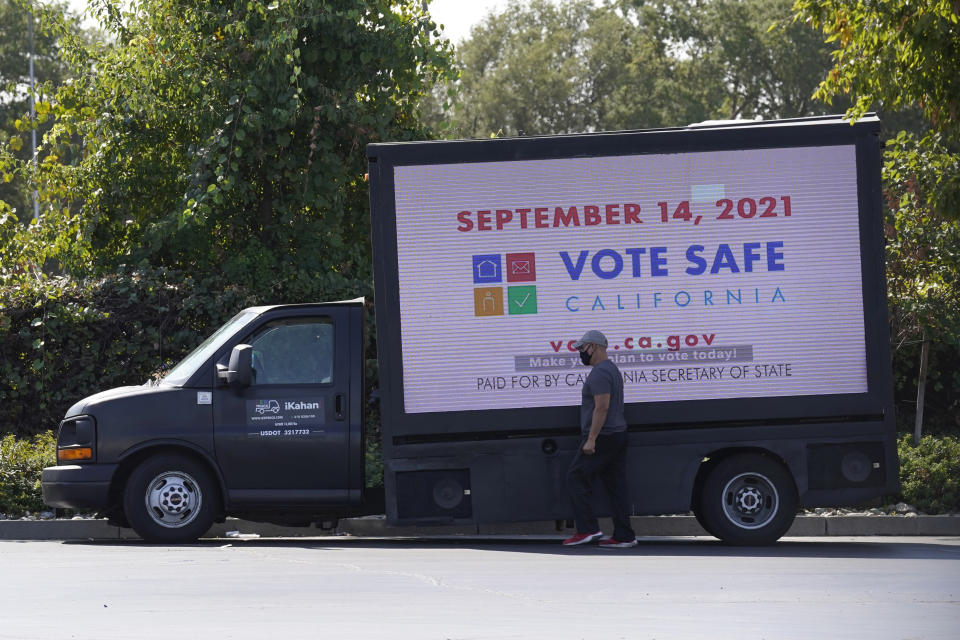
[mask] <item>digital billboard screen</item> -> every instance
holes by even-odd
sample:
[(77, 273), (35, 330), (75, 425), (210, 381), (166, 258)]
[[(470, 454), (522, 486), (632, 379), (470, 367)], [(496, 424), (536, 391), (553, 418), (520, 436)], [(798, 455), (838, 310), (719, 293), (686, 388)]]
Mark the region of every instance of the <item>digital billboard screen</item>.
[(404, 408), (407, 414), (578, 405), (587, 372), (571, 344), (588, 329), (602, 330), (610, 342), (608, 353), (624, 374), (626, 403), (867, 393), (855, 146), (839, 145), (661, 154), (395, 166), (394, 176)]

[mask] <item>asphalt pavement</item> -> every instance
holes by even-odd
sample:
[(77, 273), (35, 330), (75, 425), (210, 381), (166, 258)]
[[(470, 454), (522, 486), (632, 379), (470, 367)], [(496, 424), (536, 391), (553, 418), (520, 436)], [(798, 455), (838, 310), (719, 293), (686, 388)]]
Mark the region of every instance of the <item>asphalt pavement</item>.
[(960, 537), (832, 537), (788, 538), (765, 548), (733, 548), (708, 538), (644, 538), (632, 549), (566, 548), (551, 539), (530, 535), (495, 540), (398, 538), (383, 540), (346, 536), (317, 539), (255, 539), (219, 540), (179, 546), (146, 545), (132, 541), (70, 542), (0, 542), (0, 640), (219, 638), (236, 639), (337, 637), (432, 640), (516, 639), (745, 640), (954, 640), (960, 627)]

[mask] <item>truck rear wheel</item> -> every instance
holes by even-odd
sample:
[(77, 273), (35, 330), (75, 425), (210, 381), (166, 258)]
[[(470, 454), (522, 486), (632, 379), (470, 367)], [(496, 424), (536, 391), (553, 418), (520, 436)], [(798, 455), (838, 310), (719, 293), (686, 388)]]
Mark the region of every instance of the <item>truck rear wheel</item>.
[(707, 476), (701, 496), (698, 512), (704, 521), (705, 529), (728, 544), (741, 545), (764, 545), (773, 543), (789, 529), (796, 515), (797, 499), (795, 487), (791, 474), (777, 460), (758, 454), (744, 454), (731, 457), (720, 462)]
[(219, 498), (215, 484), (206, 468), (189, 458), (172, 454), (163, 454), (148, 458), (135, 468), (127, 482), (124, 494), (124, 510), (131, 526), (143, 540), (148, 542), (175, 544), (195, 541), (209, 529), (219, 508)]

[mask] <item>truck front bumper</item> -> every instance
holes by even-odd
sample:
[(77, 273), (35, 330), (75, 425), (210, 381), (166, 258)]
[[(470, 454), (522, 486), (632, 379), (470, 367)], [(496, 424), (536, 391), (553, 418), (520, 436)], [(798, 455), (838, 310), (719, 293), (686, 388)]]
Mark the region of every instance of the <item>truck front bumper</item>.
[(109, 503), (109, 487), (118, 464), (92, 464), (90, 465), (65, 465), (44, 468), (42, 472), (42, 487), (44, 503), (52, 507), (78, 509), (99, 509), (107, 507)]

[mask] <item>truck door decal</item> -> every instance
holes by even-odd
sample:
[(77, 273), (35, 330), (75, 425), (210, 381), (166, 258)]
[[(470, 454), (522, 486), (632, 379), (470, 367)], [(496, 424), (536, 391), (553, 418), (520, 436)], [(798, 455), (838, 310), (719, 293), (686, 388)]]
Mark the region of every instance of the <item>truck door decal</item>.
[(248, 399), (246, 403), (246, 421), (249, 437), (306, 437), (325, 433), (324, 424), (323, 397), (297, 397)]

